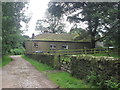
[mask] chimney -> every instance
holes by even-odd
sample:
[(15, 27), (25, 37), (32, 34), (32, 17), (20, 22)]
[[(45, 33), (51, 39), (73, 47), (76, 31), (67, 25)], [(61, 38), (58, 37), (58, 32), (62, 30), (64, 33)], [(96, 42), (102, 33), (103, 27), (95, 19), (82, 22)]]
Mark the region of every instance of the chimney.
[(33, 32), (32, 37), (32, 39), (34, 39), (34, 35), (35, 36)]
[(48, 30), (44, 30), (44, 33), (49, 33), (49, 31)]

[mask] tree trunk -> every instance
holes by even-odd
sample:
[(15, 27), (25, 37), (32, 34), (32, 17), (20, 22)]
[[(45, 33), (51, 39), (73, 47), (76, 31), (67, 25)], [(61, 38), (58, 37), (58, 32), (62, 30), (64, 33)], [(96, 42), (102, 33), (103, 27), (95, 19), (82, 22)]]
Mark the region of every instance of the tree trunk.
[(95, 35), (97, 26), (96, 24), (95, 30), (92, 30), (92, 23), (91, 25), (92, 21), (91, 23), (91, 17), (89, 17), (88, 23), (89, 23), (88, 27), (90, 35), (91, 35), (91, 48), (95, 48), (95, 44), (96, 40), (95, 42)]
[(95, 43), (96, 43), (95, 39), (95, 35), (92, 34), (91, 37), (91, 48), (95, 48)]
[[(118, 27), (118, 41), (117, 39), (118, 43), (118, 54), (120, 57), (120, 44), (119, 39), (120, 41), (120, 24)], [(118, 9), (120, 12), (120, 1), (118, 4)], [(118, 14), (119, 24), (120, 22), (120, 13), (118, 13)]]

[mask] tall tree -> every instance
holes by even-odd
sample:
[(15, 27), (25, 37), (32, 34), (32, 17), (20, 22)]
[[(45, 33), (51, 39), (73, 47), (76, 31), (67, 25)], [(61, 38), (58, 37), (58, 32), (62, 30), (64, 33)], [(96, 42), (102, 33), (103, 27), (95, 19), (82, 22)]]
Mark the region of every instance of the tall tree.
[(65, 31), (64, 30), (64, 26), (65, 26), (62, 20), (63, 20), (62, 17), (57, 17), (54, 15), (53, 15), (47, 11), (46, 14), (46, 15), (45, 19), (38, 20), (36, 24), (36, 30), (41, 30), (39, 31), (44, 32), (46, 30), (51, 33), (64, 33)]
[[(87, 22), (85, 23), (89, 26), (87, 28), (88, 32), (91, 36), (91, 44), (92, 48), (95, 48), (95, 42), (98, 41), (103, 40), (107, 38), (109, 38), (109, 36), (110, 36), (115, 32), (117, 32), (118, 26), (119, 25), (117, 15), (118, 17), (118, 3), (116, 2), (112, 3), (114, 2), (67, 2), (63, 3), (61, 2), (57, 3), (56, 2), (52, 3), (49, 12), (50, 10), (50, 13), (60, 16), (59, 14), (66, 14), (68, 17), (68, 21), (78, 23), (83, 22)], [(58, 8), (59, 6), (59, 10), (56, 10), (56, 7)], [(55, 10), (53, 10), (54, 8)], [(59, 13), (60, 12), (62, 13)], [(73, 14), (74, 13), (76, 14)]]
[(21, 46), (22, 42), (23, 42), (21, 33), (20, 29), (21, 25), (20, 26), (20, 21), (23, 20), (23, 12), (21, 11), (25, 6), (26, 3), (20, 2), (3, 2), (2, 5), (2, 15), (3, 13), (2, 20), (2, 50), (3, 54), (5, 54), (9, 53), (11, 49), (17, 48)]

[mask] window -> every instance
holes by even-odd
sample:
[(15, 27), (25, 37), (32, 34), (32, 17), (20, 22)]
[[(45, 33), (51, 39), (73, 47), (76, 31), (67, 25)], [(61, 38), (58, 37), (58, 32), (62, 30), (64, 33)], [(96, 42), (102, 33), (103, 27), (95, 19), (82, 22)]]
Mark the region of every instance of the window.
[(62, 49), (68, 49), (68, 45), (62, 45)]
[(34, 47), (38, 47), (38, 43), (34, 43)]
[(56, 49), (56, 44), (50, 44), (50, 49)]

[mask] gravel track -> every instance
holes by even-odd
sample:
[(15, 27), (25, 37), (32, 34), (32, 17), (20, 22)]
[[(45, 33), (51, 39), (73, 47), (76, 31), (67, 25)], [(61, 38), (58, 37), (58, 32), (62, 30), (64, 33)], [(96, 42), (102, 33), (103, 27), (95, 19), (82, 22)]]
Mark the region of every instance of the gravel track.
[(38, 71), (28, 62), (22, 58), (20, 57), (22, 56), (12, 56), (10, 57), (14, 60), (7, 65), (2, 68), (2, 72), (0, 72), (0, 75), (2, 75), (2, 88), (54, 88), (58, 87), (49, 80), (47, 78), (44, 74)]

